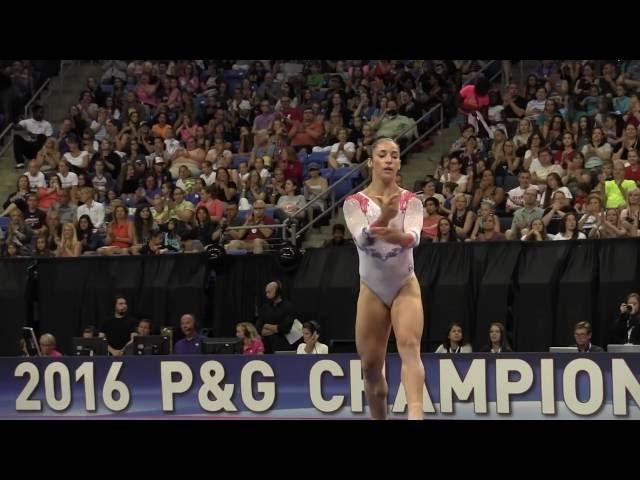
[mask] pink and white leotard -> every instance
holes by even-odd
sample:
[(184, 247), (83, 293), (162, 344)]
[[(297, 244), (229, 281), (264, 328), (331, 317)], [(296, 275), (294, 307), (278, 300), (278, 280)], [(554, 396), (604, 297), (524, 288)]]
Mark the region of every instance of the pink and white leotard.
[(389, 223), (388, 227), (400, 229), (409, 234), (407, 243), (403, 245), (392, 244), (383, 240), (379, 240), (372, 236), (370, 229), (379, 217), (381, 209), (374, 201), (361, 192), (348, 197), (345, 201), (343, 207), (346, 223), (358, 249), (359, 257), (359, 272), (361, 280), (383, 301), (386, 306), (391, 307), (392, 303), (400, 289), (413, 274), (414, 270), (413, 255), (413, 248), (419, 244), (421, 231), (423, 223), (423, 207), (419, 199), (412, 193), (403, 189), (400, 194), (399, 209), (398, 213)]

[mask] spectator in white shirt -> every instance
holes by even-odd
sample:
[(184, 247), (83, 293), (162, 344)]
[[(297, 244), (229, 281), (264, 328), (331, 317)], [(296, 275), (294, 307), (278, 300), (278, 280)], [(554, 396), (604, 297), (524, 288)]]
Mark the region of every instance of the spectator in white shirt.
[(338, 143), (335, 143), (331, 148), (328, 162), (330, 167), (335, 169), (350, 166), (355, 154), (355, 145), (351, 142), (347, 142), (348, 136), (349, 135), (348, 130), (344, 128), (340, 128), (338, 131)]
[(20, 169), (24, 168), (25, 159), (30, 160), (35, 158), (38, 152), (44, 144), (47, 138), (53, 136), (53, 130), (51, 125), (48, 121), (44, 120), (44, 108), (38, 105), (33, 108), (33, 114), (31, 119), (26, 119), (19, 122), (14, 128), (16, 132), (14, 135), (13, 144), (14, 156), (16, 164), (16, 169)]
[(328, 354), (328, 345), (319, 342), (319, 334), (320, 328), (317, 322), (313, 321), (303, 323), (303, 343), (299, 344), (297, 350), (296, 354)]
[(104, 206), (93, 199), (94, 190), (90, 187), (85, 187), (80, 190), (80, 200), (83, 204), (78, 207), (76, 214), (78, 221), (82, 215), (88, 215), (92, 222), (93, 226), (97, 229), (101, 227), (104, 222), (105, 213)]
[(29, 168), (27, 174), (27, 178), (29, 179), (30, 189), (31, 191), (35, 191), (39, 188), (47, 188), (46, 180), (44, 175), (38, 168), (37, 162), (34, 160), (29, 161)]

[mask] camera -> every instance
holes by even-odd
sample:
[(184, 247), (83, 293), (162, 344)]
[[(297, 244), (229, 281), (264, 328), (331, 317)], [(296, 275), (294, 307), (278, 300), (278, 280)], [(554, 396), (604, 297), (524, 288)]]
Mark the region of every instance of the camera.
[(632, 310), (632, 306), (627, 304), (624, 305), (626, 311), (630, 313)]

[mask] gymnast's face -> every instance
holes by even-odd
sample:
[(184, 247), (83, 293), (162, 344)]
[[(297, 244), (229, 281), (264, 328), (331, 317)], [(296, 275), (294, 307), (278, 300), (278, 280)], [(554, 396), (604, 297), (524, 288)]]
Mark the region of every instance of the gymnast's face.
[(385, 181), (393, 181), (396, 179), (396, 175), (400, 168), (400, 151), (398, 145), (391, 140), (383, 140), (378, 143), (374, 149), (370, 165), (374, 177), (377, 177)]

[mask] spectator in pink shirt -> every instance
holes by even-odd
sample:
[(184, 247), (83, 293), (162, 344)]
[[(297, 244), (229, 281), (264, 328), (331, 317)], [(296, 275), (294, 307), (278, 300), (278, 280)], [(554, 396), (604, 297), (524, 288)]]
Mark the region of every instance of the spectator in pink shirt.
[(237, 323), (236, 330), (236, 337), (240, 338), (243, 342), (243, 355), (253, 355), (264, 354), (264, 345), (254, 325), (248, 322)]
[(63, 356), (60, 352), (56, 350), (56, 342), (55, 338), (52, 334), (46, 333), (40, 336), (39, 343), (41, 352), (41, 356), (46, 357), (61, 357)]

